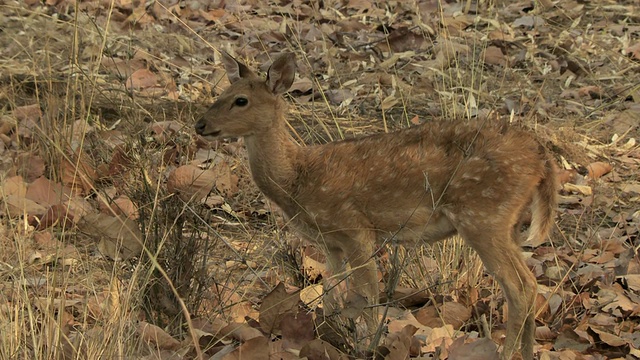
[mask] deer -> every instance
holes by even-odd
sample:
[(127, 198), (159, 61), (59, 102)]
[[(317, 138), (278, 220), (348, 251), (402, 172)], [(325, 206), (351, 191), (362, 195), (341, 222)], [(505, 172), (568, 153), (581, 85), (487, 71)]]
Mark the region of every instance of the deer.
[(230, 85), (205, 112), (195, 125), (196, 134), (208, 140), (227, 138), (243, 138), (252, 177), (259, 190), (282, 210), (290, 227), (308, 241), (324, 250), (332, 273), (339, 273), (350, 266), (347, 288), (366, 299), (368, 306), (363, 315), (367, 328), (376, 328), (380, 320), (375, 306), (380, 300), (375, 256), (376, 246), (392, 239), (400, 244), (432, 243), (458, 235), (477, 253), (487, 271), (497, 280), (506, 298), (508, 309), (507, 330), (500, 357), (508, 360), (518, 354), (526, 360), (534, 357), (536, 279), (524, 260), (519, 240), (521, 215), (530, 207), (531, 213), (528, 240), (545, 240), (553, 225), (557, 194), (554, 161), (532, 132), (518, 127), (468, 121), (433, 121), (392, 132), (375, 134), (318, 145), (299, 146), (287, 128), (287, 103), (283, 96), (292, 85), (296, 73), (295, 56), (291, 53), (282, 54), (269, 66), (265, 80), (227, 53), (223, 51), (221, 57)]

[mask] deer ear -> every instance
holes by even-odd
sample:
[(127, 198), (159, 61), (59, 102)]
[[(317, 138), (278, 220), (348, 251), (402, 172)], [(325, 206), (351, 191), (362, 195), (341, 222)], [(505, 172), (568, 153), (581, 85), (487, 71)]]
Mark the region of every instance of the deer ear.
[(247, 78), (256, 77), (256, 75), (245, 65), (241, 63), (234, 58), (225, 51), (220, 51), (222, 58), (221, 60), (225, 68), (226, 72), (230, 82), (234, 83), (243, 78)]
[(277, 58), (269, 68), (266, 83), (271, 92), (277, 95), (285, 93), (291, 86), (294, 80), (295, 74), (295, 56), (291, 53), (287, 53)]

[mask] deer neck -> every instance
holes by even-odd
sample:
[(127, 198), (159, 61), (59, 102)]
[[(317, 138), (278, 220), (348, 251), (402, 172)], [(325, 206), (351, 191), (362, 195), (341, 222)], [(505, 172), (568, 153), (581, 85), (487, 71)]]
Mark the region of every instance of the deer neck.
[(292, 139), (286, 127), (284, 116), (279, 116), (271, 128), (261, 133), (245, 137), (245, 142), (252, 176), (259, 189), (268, 197), (281, 207), (285, 209), (292, 199), (293, 183), (297, 176), (297, 163), (301, 149)]

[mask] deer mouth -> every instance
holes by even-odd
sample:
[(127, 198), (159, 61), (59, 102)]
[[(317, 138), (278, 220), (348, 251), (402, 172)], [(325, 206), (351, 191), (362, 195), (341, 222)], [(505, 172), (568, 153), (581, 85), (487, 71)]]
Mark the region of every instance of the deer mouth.
[(205, 138), (216, 138), (220, 135), (221, 131), (222, 130), (214, 130), (207, 133), (200, 133), (199, 135)]
[(195, 129), (196, 134), (197, 134), (203, 137), (214, 137), (218, 136), (221, 132), (221, 130), (219, 129), (208, 130), (207, 121), (204, 120), (206, 119), (201, 119), (196, 122), (196, 123), (194, 127)]

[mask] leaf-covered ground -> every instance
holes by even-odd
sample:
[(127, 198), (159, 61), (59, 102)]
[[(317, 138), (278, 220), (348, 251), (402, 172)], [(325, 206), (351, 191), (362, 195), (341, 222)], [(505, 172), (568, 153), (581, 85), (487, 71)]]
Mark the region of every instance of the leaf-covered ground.
[[(549, 242), (524, 245), (526, 261), (538, 279), (536, 354), (541, 359), (632, 359), (640, 357), (640, 204), (640, 6), (634, 1), (403, 1), (339, 0), (85, 1), (0, 1), (0, 215), (0, 359), (186, 358), (242, 359), (337, 359), (360, 355), (358, 322), (342, 323), (321, 316), (321, 279), (328, 276), (323, 256), (289, 232), (280, 214), (257, 190), (250, 178), (241, 141), (208, 143), (196, 137), (192, 125), (205, 108), (228, 84), (218, 51), (223, 49), (262, 71), (282, 51), (296, 54), (299, 74), (289, 93), (291, 130), (300, 144), (314, 144), (437, 121), (507, 121), (535, 132), (557, 160), (562, 184), (556, 226)], [(378, 261), (385, 297), (387, 324), (378, 349), (381, 358), (494, 359), (508, 315), (501, 289), (483, 271), (482, 264), (457, 238), (430, 248), (381, 249)], [(360, 305), (354, 299), (346, 310), (357, 313)]]

